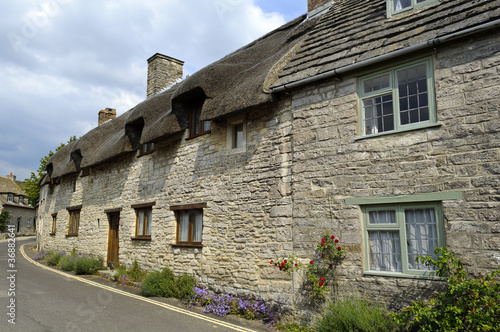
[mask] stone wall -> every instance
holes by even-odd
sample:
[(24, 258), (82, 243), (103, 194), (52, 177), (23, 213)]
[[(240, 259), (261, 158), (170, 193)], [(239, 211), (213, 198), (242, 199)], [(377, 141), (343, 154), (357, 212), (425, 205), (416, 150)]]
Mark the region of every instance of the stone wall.
[[(74, 249), (107, 257), (108, 225), (106, 210), (121, 208), (119, 234), (120, 262), (131, 265), (135, 258), (143, 269), (153, 270), (169, 266), (177, 273), (186, 272), (195, 276), (201, 284), (215, 290), (235, 294), (252, 294), (274, 299), (286, 305), (291, 305), (291, 281), (268, 266), (270, 260), (279, 254), (285, 255), (292, 249), (291, 190), (291, 129), (290, 102), (283, 101), (270, 108), (251, 111), (245, 115), (246, 133), (246, 147), (235, 150), (227, 146), (227, 129), (231, 118), (213, 122), (210, 134), (187, 140), (187, 132), (179, 139), (156, 142), (154, 153), (138, 158), (133, 154), (109, 163), (93, 167), (89, 177), (65, 176), (47, 197), (42, 211), (44, 223), (41, 239), (43, 250), (57, 249), (69, 251)], [(208, 204), (204, 209), (203, 248), (175, 247), (176, 225), (175, 213), (169, 209), (171, 205), (202, 203)], [(135, 235), (135, 212), (131, 205), (154, 201), (151, 241), (130, 239)], [(82, 205), (78, 237), (67, 237), (69, 214), (65, 208)], [(57, 213), (57, 230), (55, 235), (49, 235), (53, 213)]]
[[(10, 216), (10, 224), (15, 226), (18, 235), (35, 235), (35, 225), (34, 221), (35, 215), (35, 209), (28, 207), (21, 207), (13, 206), (7, 205), (9, 206), (4, 206), (4, 210), (9, 212)], [(17, 228), (18, 223), (17, 221), (19, 217), (21, 220), (19, 232)], [(30, 227), (28, 227), (28, 219), (30, 219)]]
[(458, 41), (449, 47), (441, 46), (433, 56), (435, 69), (435, 86), (439, 126), (423, 129), (363, 139), (359, 139), (358, 104), (356, 75), (365, 73), (354, 73), (339, 80), (329, 80), (294, 93), (292, 105), (293, 119), (293, 204), (294, 250), (305, 260), (312, 255), (323, 230), (332, 230), (347, 248), (347, 258), (339, 271), (341, 290), (347, 293), (360, 292), (373, 299), (378, 297), (394, 304), (402, 299), (406, 302), (429, 291), (440, 283), (408, 279), (364, 275), (364, 255), (362, 214), (359, 207), (345, 204), (346, 198), (380, 197), (462, 191), (465, 199), (442, 201), (446, 246), (460, 257), (472, 272), (492, 270), (500, 264), (500, 136), (500, 56), (499, 35)]

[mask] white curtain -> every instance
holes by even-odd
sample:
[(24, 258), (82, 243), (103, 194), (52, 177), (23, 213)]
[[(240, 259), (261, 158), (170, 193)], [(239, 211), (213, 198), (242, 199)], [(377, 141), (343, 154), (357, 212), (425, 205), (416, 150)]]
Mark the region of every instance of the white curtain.
[(193, 235), (193, 237), (192, 241), (195, 242), (201, 242), (202, 240), (202, 221), (203, 217), (202, 213), (198, 212), (196, 212), (194, 216)]
[(399, 231), (369, 231), (370, 255), (370, 260), (371, 270), (378, 271), (387, 271), (402, 272), (401, 253)]
[(406, 209), (405, 212), (408, 253), (408, 264), (410, 269), (425, 270), (430, 270), (434, 268), (428, 267), (416, 262), (416, 256), (423, 256), (430, 255), (434, 257), (434, 250), (438, 245), (436, 221), (434, 209)]
[(152, 217), (152, 212), (153, 211), (149, 210), (147, 212), (147, 220), (146, 235), (151, 235), (151, 231)]
[(144, 211), (140, 209), (138, 215), (139, 213), (138, 219), (139, 217), (139, 223), (137, 233), (137, 235), (144, 235)]
[(189, 225), (189, 214), (187, 213), (183, 213), (181, 214), (180, 223), (180, 235), (179, 235), (181, 243), (182, 242), (186, 242), (188, 241)]

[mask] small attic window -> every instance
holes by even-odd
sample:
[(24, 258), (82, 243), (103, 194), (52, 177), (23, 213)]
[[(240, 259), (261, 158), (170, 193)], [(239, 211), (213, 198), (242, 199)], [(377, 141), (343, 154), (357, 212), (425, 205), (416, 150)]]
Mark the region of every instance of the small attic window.
[(387, 17), (391, 17), (424, 7), (439, 1), (440, 0), (387, 0)]
[(138, 158), (139, 157), (153, 153), (154, 149), (154, 143), (145, 143), (141, 144), (141, 146), (139, 154)]
[(132, 122), (125, 125), (125, 133), (129, 139), (130, 142), (133, 150), (138, 150), (142, 147), (141, 146), (140, 142), (142, 133), (145, 123), (143, 118), (140, 118)]

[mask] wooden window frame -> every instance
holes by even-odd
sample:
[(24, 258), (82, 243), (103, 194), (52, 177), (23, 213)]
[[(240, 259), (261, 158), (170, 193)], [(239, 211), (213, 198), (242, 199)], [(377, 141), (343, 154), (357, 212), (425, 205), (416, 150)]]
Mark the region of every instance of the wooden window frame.
[(80, 222), (81, 206), (77, 206), (75, 207), (71, 207), (67, 208), (69, 215), (68, 232), (66, 236), (68, 237), (71, 236), (78, 236), (79, 224)]
[[(386, 135), (413, 130), (443, 125), (437, 121), (437, 114), (435, 98), (435, 91), (433, 61), (431, 57), (426, 57), (414, 61), (402, 63), (395, 66), (387, 67), (383, 69), (361, 77), (358, 80), (358, 89), (359, 125), (359, 136), (355, 139), (361, 139)], [(400, 125), (400, 119), (401, 113), (400, 111), (397, 72), (403, 70), (419, 66), (425, 64), (426, 72), (426, 76), (429, 119), (424, 121)], [(391, 95), (392, 99), (393, 123), (394, 129), (375, 133), (366, 134), (365, 117), (364, 100), (380, 97), (387, 95)], [(389, 87), (378, 89), (374, 91), (366, 93), (364, 90), (364, 83), (369, 80), (387, 75), (389, 76)]]
[[(151, 241), (151, 234), (147, 234), (148, 227), (150, 229), (150, 233), (152, 233), (152, 209), (154, 205), (155, 207), (156, 202), (148, 202), (150, 203), (145, 203), (133, 205), (130, 207), (134, 208), (136, 216), (135, 229), (135, 234), (132, 238), (132, 240), (142, 240)], [(143, 212), (144, 219), (142, 224), (143, 228), (140, 232), (139, 230), (140, 226), (140, 212)], [(148, 222), (149, 219), (150, 225)]]
[[(195, 214), (201, 214), (202, 218), (201, 232), (202, 232), (201, 236), (203, 236), (204, 220), (204, 210), (207, 206), (206, 202), (194, 204), (173, 206), (170, 207), (170, 210), (174, 211), (176, 219), (176, 243), (172, 246), (185, 247), (202, 248), (203, 246), (202, 241), (193, 241), (193, 231), (195, 220)], [(190, 215), (189, 216), (188, 235), (188, 241), (180, 241), (181, 234), (181, 217), (186, 214)]]
[(52, 224), (51, 233), (50, 231), (49, 235), (56, 235), (57, 216), (57, 213), (55, 213), (51, 215), (52, 217)]
[(409, 12), (417, 10), (424, 7), (429, 6), (435, 3), (441, 1), (439, 0), (426, 0), (419, 2), (416, 1), (418, 0), (411, 0), (411, 5), (407, 7), (403, 8), (399, 10), (394, 10), (394, 4), (396, 0), (387, 0), (387, 18), (389, 18), (400, 15), (405, 14)]
[(90, 176), (91, 174), (91, 167), (83, 167), (81, 171), (81, 177), (83, 177)]

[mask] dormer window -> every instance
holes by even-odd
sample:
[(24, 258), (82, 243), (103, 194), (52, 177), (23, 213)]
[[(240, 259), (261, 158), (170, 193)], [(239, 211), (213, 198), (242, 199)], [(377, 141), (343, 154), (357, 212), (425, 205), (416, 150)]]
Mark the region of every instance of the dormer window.
[(21, 196), (19, 198), (19, 204), (24, 204), (24, 198), (25, 197)]
[(12, 194), (8, 194), (8, 201), (9, 203), (13, 203), (14, 199), (14, 195)]
[(413, 10), (418, 9), (436, 2), (440, 0), (387, 0), (387, 16), (390, 17)]
[(193, 138), (210, 132), (211, 126), (210, 121), (201, 121), (201, 110), (203, 105), (204, 99), (199, 99), (195, 101), (190, 105), (189, 116), (189, 138)]

